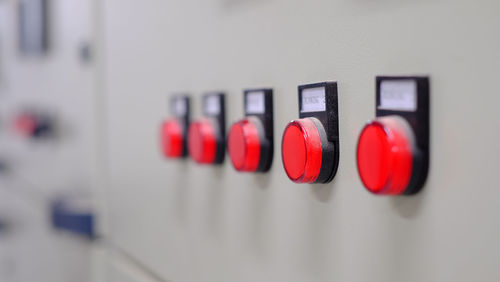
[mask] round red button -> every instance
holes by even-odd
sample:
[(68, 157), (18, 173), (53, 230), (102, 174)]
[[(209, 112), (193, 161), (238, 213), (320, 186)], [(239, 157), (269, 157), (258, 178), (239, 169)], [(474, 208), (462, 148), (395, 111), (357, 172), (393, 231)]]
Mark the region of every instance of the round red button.
[(16, 132), (22, 135), (27, 137), (32, 136), (36, 133), (35, 132), (37, 126), (37, 122), (36, 118), (32, 115), (28, 114), (23, 114), (17, 117), (16, 117), (14, 121), (13, 128)]
[(161, 141), (163, 153), (165, 157), (174, 158), (182, 156), (183, 146), (183, 131), (179, 121), (173, 119), (170, 120), (166, 120), (162, 125), (161, 130)]
[(285, 129), (282, 140), (282, 159), (284, 168), (286, 173), (291, 180), (298, 183), (313, 183), (319, 175), (321, 169), (322, 159), (322, 147), (320, 135), (317, 127), (311, 118), (305, 118), (290, 122)]
[(360, 135), (357, 148), (357, 160), (358, 172), (365, 187), (371, 192), (377, 194), (397, 195), (403, 193), (409, 184), (412, 173), (413, 159), (412, 146), (414, 138), (413, 134), (405, 120), (397, 117), (383, 117), (375, 120), (367, 124)]
[(258, 167), (260, 158), (260, 146), (259, 133), (257, 128), (253, 122), (248, 119), (244, 119), (232, 125), (228, 138), (228, 150), (232, 163), (236, 170), (241, 171), (256, 171)]
[(191, 123), (189, 127), (188, 136), (188, 150), (190, 155), (196, 162), (201, 163), (213, 163), (215, 159), (216, 153), (216, 137), (214, 128), (210, 120), (206, 119), (201, 119), (201, 120)]

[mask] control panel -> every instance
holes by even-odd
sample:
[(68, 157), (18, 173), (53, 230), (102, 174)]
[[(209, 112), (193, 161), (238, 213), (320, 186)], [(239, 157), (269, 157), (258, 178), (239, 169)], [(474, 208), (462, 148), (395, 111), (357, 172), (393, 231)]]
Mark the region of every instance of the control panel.
[[(104, 205), (96, 215), (96, 224), (106, 223), (103, 235), (96, 229), (99, 245), (111, 250), (107, 259), (116, 276), (102, 281), (265, 282), (358, 282), (440, 282), (499, 281), (500, 193), (497, 185), (500, 89), (498, 81), (500, 39), (498, 35), (500, 1), (338, 1), (235, 0), (195, 1), (169, 0), (140, 4), (134, 1), (56, 1), (49, 13), (57, 16), (53, 45), (48, 44), (44, 57), (21, 57), (14, 34), (5, 31), (18, 18), (1, 12), (0, 85), (0, 117), (5, 125), (19, 105), (46, 102), (57, 108), (57, 119), (50, 121), (31, 115), (21, 115), (15, 126), (25, 142), (11, 142), (12, 148), (27, 147), (23, 171), (36, 177), (34, 183), (50, 190), (76, 183), (84, 187), (95, 186), (91, 193)], [(19, 166), (11, 157), (14, 151), (0, 145), (0, 162), (6, 162), (3, 179)], [(53, 143), (40, 141), (49, 127), (66, 136)], [(77, 24), (77, 10), (97, 13), (81, 24)], [(0, 1), (0, 7), (14, 7), (15, 1)], [(84, 22), (93, 31), (75, 32)], [(84, 45), (86, 38), (96, 39), (96, 44)]]

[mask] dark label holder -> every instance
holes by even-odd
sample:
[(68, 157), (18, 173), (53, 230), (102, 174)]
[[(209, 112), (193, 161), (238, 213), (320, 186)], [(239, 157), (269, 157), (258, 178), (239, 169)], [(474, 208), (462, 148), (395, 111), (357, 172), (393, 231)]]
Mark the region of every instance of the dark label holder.
[[(214, 123), (215, 129), (216, 139), (217, 137), (216, 154), (214, 164), (222, 164), (224, 160), (225, 154), (225, 142), (226, 130), (225, 126), (226, 122), (225, 109), (225, 94), (221, 92), (214, 92), (203, 95), (202, 102), (202, 107), (203, 115), (208, 118)], [(214, 107), (218, 109), (216, 112)]]
[[(265, 172), (269, 170), (272, 164), (273, 157), (274, 151), (274, 133), (273, 110), (273, 89), (267, 88), (263, 88), (261, 89), (248, 89), (244, 91), (244, 107), (245, 117), (254, 117), (258, 118), (261, 122), (264, 128), (264, 135), (266, 136), (261, 136), (261, 140), (265, 140), (266, 144), (261, 144), (261, 148), (262, 152), (257, 171), (261, 172)], [(263, 113), (248, 112), (248, 95), (257, 92), (262, 92), (263, 96)]]
[[(183, 144), (182, 157), (186, 157), (188, 155), (187, 144), (187, 137), (188, 129), (190, 121), (190, 100), (189, 96), (185, 95), (176, 95), (171, 97), (169, 101), (169, 107), (171, 115), (173, 116), (180, 122), (183, 133)], [(184, 108), (181, 111), (179, 103), (182, 103)]]
[[(381, 117), (395, 115), (402, 117), (408, 122), (415, 135), (417, 150), (413, 163), (413, 172), (408, 187), (403, 194), (408, 195), (414, 194), (420, 191), (426, 180), (428, 173), (430, 150), (429, 142), (430, 136), (430, 82), (428, 77), (424, 76), (376, 76), (376, 117)], [(383, 81), (414, 81), (416, 85), (416, 110), (411, 110), (384, 109), (380, 107), (381, 103), (381, 85)]]
[[(339, 148), (339, 131), (338, 108), (338, 95), (337, 82), (329, 81), (298, 86), (299, 112), (299, 118), (307, 118), (311, 117), (319, 120), (325, 129), (326, 136), (321, 136), (321, 138), (327, 140), (323, 151), (321, 171), (316, 182), (328, 183), (334, 178), (338, 169), (340, 149)], [(305, 90), (315, 88), (324, 88), (324, 110), (308, 111), (303, 111), (303, 94)], [(333, 154), (327, 153), (333, 151)]]

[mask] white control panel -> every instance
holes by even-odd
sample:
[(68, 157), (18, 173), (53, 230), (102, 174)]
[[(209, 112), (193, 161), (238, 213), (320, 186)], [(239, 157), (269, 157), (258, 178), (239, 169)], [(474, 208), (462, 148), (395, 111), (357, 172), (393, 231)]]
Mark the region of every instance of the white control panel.
[[(85, 245), (54, 239), (50, 232), (32, 232), (47, 237), (40, 242), (61, 242), (57, 250), (82, 249), (86, 252), (100, 248), (99, 254), (83, 253), (93, 264), (76, 267), (69, 258), (59, 269), (45, 272), (49, 281), (78, 281), (58, 274), (63, 269), (93, 270), (101, 274), (84, 281), (260, 282), (349, 281), (391, 282), (500, 281), (500, 223), (500, 192), (498, 183), (500, 86), (498, 82), (500, 2), (487, 0), (392, 1), (284, 0), (147, 1), (67, 1), (51, 1), (53, 42), (46, 57), (20, 57), (17, 48), (15, 1), (0, 1), (0, 123), (22, 103), (46, 104), (67, 119), (66, 136), (56, 147), (38, 147), (32, 143), (12, 142), (0, 152), (27, 152), (18, 164), (47, 193), (67, 186), (90, 187), (99, 212), (100, 240)], [(258, 114), (265, 112), (263, 92), (255, 91), (242, 98), (244, 89), (273, 89), (274, 155), (272, 167), (267, 173), (238, 173), (227, 156), (223, 165), (201, 166), (189, 159), (167, 160), (161, 155), (157, 128), (167, 114), (187, 111), (183, 103), (166, 104), (174, 94), (190, 95), (189, 114), (194, 119), (221, 112), (216, 95), (202, 103), (203, 95), (217, 89), (225, 92), (225, 116), (228, 127), (247, 113)], [(356, 165), (356, 150), (362, 128), (374, 117), (375, 109), (409, 115), (420, 109), (414, 80), (382, 81), (379, 101), (375, 101), (376, 76), (430, 77), (430, 170), (424, 188), (417, 195), (384, 197), (367, 192), (360, 180)], [(334, 180), (327, 184), (294, 184), (284, 173), (280, 151), (284, 127), (300, 113), (312, 113), (325, 111), (325, 88), (306, 89), (298, 102), (297, 86), (325, 81), (338, 82), (339, 166)], [(31, 259), (46, 258), (46, 245), (26, 251), (21, 243), (14, 244)], [(87, 40), (92, 43), (91, 62), (79, 61), (79, 47)], [(15, 207), (20, 204), (12, 196), (0, 196), (0, 207)], [(44, 214), (41, 207), (23, 203), (23, 213)], [(29, 264), (40, 274), (51, 261)], [(12, 248), (0, 238), (0, 259)]]
[[(107, 6), (105, 21), (107, 35), (113, 38), (105, 46), (111, 132), (107, 144), (112, 150), (109, 156), (110, 201), (116, 229), (111, 235), (115, 242), (165, 279), (172, 281), (242, 282), (365, 281), (381, 282), (420, 281), (497, 281), (500, 277), (498, 266), (500, 197), (497, 181), (498, 139), (500, 92), (497, 75), (500, 63), (498, 31), (500, 3), (493, 1), (318, 1), (202, 1), (195, 4), (178, 0), (144, 5), (110, 1)], [(200, 103), (203, 92), (222, 88), (227, 94), (227, 121), (234, 121), (242, 117), (242, 89), (272, 87), (274, 91), (275, 135), (274, 161), (269, 174), (252, 175), (236, 173), (227, 159), (221, 167), (199, 167), (190, 162), (165, 162), (153, 142), (166, 91), (186, 90), (193, 94), (194, 116), (201, 116)], [(381, 104), (375, 102), (375, 76), (429, 76), (431, 97), (430, 170), (424, 189), (415, 196), (382, 197), (366, 192), (356, 170), (356, 147), (360, 131), (378, 108), (412, 111), (417, 106), (413, 83), (402, 81), (383, 85)], [(337, 175), (329, 185), (300, 185), (291, 183), (284, 172), (280, 152), (281, 138), (285, 124), (297, 116), (297, 86), (322, 81), (338, 81), (338, 92), (340, 159)], [(321, 89), (303, 95), (303, 111), (322, 110)], [(135, 95), (134, 91), (147, 85), (154, 93)], [(128, 60), (133, 60), (135, 71), (123, 71)]]

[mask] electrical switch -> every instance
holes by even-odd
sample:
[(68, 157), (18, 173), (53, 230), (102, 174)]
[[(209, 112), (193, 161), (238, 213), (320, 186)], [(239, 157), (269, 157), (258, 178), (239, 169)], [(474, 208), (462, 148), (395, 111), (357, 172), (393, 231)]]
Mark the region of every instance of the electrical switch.
[(55, 131), (55, 120), (53, 116), (47, 113), (33, 110), (26, 110), (15, 116), (13, 123), (13, 128), (16, 133), (25, 137), (32, 139), (38, 139), (50, 137), (54, 137), (56, 132)]
[(326, 183), (331, 181), (334, 177), (338, 168), (339, 156), (338, 104), (337, 86), (337, 82), (325, 82), (313, 84), (298, 86), (299, 96), (299, 119), (289, 122), (284, 131), (282, 139), (282, 159), (284, 168), (287, 175), (293, 182), (300, 183)]
[(273, 154), (273, 110), (272, 89), (261, 89), (257, 90), (248, 90), (244, 92), (244, 98), (245, 118), (234, 123), (231, 127), (228, 136), (228, 150), (233, 166), (237, 171), (246, 172), (264, 172), (269, 170), (271, 166)]
[(204, 117), (191, 123), (189, 127), (188, 138), (188, 146), (189, 154), (197, 163), (204, 164), (219, 164), (223, 163), (225, 154), (225, 95), (222, 93), (214, 93), (203, 96), (202, 105)]
[(376, 118), (365, 125), (359, 137), (357, 148), (357, 167), (362, 182), (367, 190), (375, 194), (386, 195), (415, 194), (421, 189), (427, 177), (429, 158), (429, 79), (425, 77), (376, 77)]
[(187, 129), (189, 122), (190, 104), (189, 97), (183, 96), (174, 96), (170, 101), (170, 111), (173, 117), (165, 120), (162, 124), (160, 134), (162, 151), (165, 157), (170, 158), (176, 158), (185, 157), (187, 153), (186, 143)]

